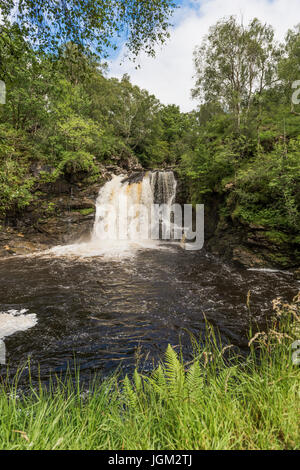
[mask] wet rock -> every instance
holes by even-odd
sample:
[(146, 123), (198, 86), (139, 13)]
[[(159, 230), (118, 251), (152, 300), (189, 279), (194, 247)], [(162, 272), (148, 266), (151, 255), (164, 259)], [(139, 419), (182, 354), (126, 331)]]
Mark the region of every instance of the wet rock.
[(264, 232), (260, 232), (259, 231), (251, 233), (250, 233), (247, 239), (247, 244), (250, 245), (264, 247), (268, 248), (270, 246), (270, 242), (265, 235)]
[(298, 269), (294, 271), (293, 275), (294, 279), (299, 280), (300, 280), (300, 269)]
[(116, 165), (109, 165), (111, 166), (107, 166), (106, 169), (107, 171), (112, 172), (115, 174), (119, 174), (120, 172), (120, 168)]
[(251, 223), (250, 222), (249, 227), (252, 230), (264, 230), (265, 232), (266, 228), (264, 226)]
[(122, 183), (126, 183), (133, 184), (140, 183), (143, 179), (145, 175), (145, 172), (134, 172), (133, 174), (127, 177), (122, 180)]
[(6, 250), (2, 248), (0, 248), (0, 258), (3, 258), (11, 256), (13, 253), (12, 251), (11, 253)]
[(68, 198), (67, 200), (63, 200), (60, 205), (61, 208), (68, 210), (75, 210), (94, 209), (95, 207), (95, 200), (93, 200), (85, 198), (81, 199), (79, 197), (75, 198)]
[(0, 258), (5, 257), (17, 255), (26, 255), (38, 251), (42, 251), (50, 247), (49, 240), (45, 239), (43, 244), (39, 238), (39, 236), (35, 236), (31, 238), (31, 236), (22, 234), (10, 228), (4, 228), (0, 233)]
[(258, 256), (252, 252), (243, 247), (240, 247), (240, 246), (233, 249), (233, 261), (245, 267), (262, 267), (266, 265), (265, 261)]
[[(72, 243), (89, 237), (93, 227), (95, 215), (95, 204), (100, 188), (111, 176), (101, 174), (98, 181), (90, 184), (89, 179), (82, 181), (81, 187), (63, 180), (55, 182), (57, 187), (53, 188), (52, 183), (47, 185), (42, 197), (39, 193), (36, 200), (20, 214), (13, 213), (8, 215), (6, 222), (8, 226), (4, 229), (0, 227), (0, 257), (23, 254), (50, 248), (57, 245)], [(5, 249), (6, 245), (10, 249)]]
[(35, 243), (28, 241), (19, 242), (14, 241), (11, 248), (12, 254), (19, 255), (25, 255), (33, 253), (38, 251), (42, 251), (48, 247), (44, 245), (39, 243)]
[(246, 220), (233, 219), (229, 216), (224, 216), (219, 209), (224, 209), (224, 198), (214, 193), (205, 203), (205, 245), (206, 249), (214, 254), (223, 258), (227, 261), (234, 261), (244, 266), (249, 267), (257, 266), (284, 269), (290, 269), (300, 266), (300, 255), (299, 244), (293, 240), (293, 236), (282, 231), (270, 230), (261, 225), (255, 224), (249, 224)]

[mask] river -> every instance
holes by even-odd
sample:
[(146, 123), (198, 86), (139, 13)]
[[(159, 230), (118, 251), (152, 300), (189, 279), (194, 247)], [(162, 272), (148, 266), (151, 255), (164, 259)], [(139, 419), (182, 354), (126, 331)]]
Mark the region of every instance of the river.
[[(236, 345), (243, 349), (247, 347), (249, 321), (263, 325), (272, 312), (271, 300), (279, 295), (290, 301), (299, 288), (299, 283), (288, 274), (277, 272), (250, 271), (230, 266), (204, 252), (188, 252), (172, 245), (169, 250), (145, 250), (138, 252), (132, 257), (115, 260), (107, 260), (97, 257), (76, 259), (69, 257), (31, 257), (2, 260), (0, 264), (0, 303), (2, 311), (27, 309), (28, 314), (36, 314), (37, 324), (26, 331), (16, 333), (5, 340), (8, 361), (12, 372), (30, 358), (33, 375), (39, 365), (42, 379), (47, 380), (50, 372), (64, 371), (73, 361), (75, 355), (83, 376), (88, 376), (92, 370), (107, 373), (121, 365), (124, 370), (132, 370), (138, 354), (145, 370), (151, 369), (153, 360), (162, 355), (169, 343), (175, 346), (181, 344), (187, 359), (191, 351), (190, 333), (201, 340), (205, 331), (205, 317), (220, 331), (223, 343)], [(251, 311), (250, 316), (246, 304), (247, 292), (251, 290)]]
[[(55, 249), (41, 254), (0, 260), (0, 327), (2, 314), (18, 317), (19, 313), (35, 319), (31, 328), (16, 332), (4, 338), (6, 353), (6, 365), (0, 366), (0, 373), (5, 375), (7, 363), (12, 374), (30, 359), (32, 377), (41, 376), (41, 380), (47, 382), (51, 374), (64, 372), (75, 363), (80, 366), (82, 380), (89, 379), (94, 372), (106, 375), (121, 366), (123, 372), (132, 372), (137, 360), (144, 371), (149, 371), (165, 351), (169, 344), (182, 349), (184, 357), (188, 361), (192, 352), (191, 335), (201, 342), (204, 338), (207, 319), (219, 332), (223, 345), (232, 344), (246, 354), (250, 323), (256, 328), (263, 328), (272, 314), (272, 299), (279, 296), (289, 301), (297, 294), (300, 284), (287, 272), (263, 270), (252, 271), (225, 263), (205, 251), (186, 251), (176, 242), (148, 245), (129, 246), (127, 250), (115, 251), (113, 255), (109, 249), (97, 251), (94, 244), (74, 245)], [(113, 191), (106, 191), (105, 196), (111, 200), (115, 190), (115, 184)], [(246, 306), (247, 295), (250, 290), (250, 309)], [(140, 195), (140, 189), (136, 188), (135, 193)], [(25, 379), (28, 373), (28, 367), (25, 371)]]

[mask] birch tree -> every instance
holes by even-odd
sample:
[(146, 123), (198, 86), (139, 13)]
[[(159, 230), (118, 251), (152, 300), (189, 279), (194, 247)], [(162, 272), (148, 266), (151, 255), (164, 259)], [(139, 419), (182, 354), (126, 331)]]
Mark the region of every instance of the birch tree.
[(235, 17), (231, 16), (230, 18), (221, 20), (214, 26), (210, 28), (209, 33), (200, 46), (196, 47), (194, 52), (195, 76), (196, 82), (192, 93), (193, 97), (199, 99), (201, 103), (220, 103), (225, 111), (234, 113), (238, 129), (240, 129), (242, 114), (245, 110), (248, 115), (255, 97), (260, 97), (265, 89), (272, 86), (277, 79), (276, 69), (279, 50), (274, 41), (274, 31), (272, 27), (261, 23), (258, 19), (253, 19), (247, 27), (239, 23)]

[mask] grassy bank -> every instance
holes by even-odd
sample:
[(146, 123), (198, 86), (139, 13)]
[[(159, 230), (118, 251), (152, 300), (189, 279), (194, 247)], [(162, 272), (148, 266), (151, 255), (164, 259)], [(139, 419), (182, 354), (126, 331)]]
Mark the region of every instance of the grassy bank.
[(57, 384), (51, 392), (41, 389), (21, 398), (16, 395), (16, 387), (8, 386), (2, 381), (0, 393), (0, 449), (214, 449), (300, 449), (300, 396), (299, 389), (300, 379), (299, 366), (293, 364), (291, 344), (300, 337), (300, 295), (291, 306), (285, 305), (278, 301), (274, 302), (274, 322), (267, 333), (256, 334), (250, 342), (250, 353), (245, 362), (233, 354), (228, 362), (229, 348), (225, 351), (217, 347), (212, 330), (208, 326), (207, 343), (202, 349), (195, 344), (195, 358), (191, 364), (183, 364), (170, 346), (167, 351), (162, 365), (149, 378), (135, 372), (133, 379), (118, 380), (116, 376), (97, 386), (91, 386), (90, 393), (82, 393), (70, 380)]

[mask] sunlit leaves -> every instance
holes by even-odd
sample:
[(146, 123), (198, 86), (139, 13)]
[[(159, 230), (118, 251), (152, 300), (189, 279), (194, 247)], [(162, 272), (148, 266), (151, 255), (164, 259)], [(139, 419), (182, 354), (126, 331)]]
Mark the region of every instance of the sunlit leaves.
[(154, 55), (154, 44), (163, 43), (168, 36), (168, 30), (170, 23), (169, 19), (176, 4), (171, 0), (62, 0), (58, 1), (54, 0), (21, 0), (17, 2), (0, 0), (0, 11), (4, 16), (9, 17), (26, 28), (27, 35), (34, 44), (44, 49), (55, 49), (62, 44), (69, 41), (84, 47), (89, 46), (101, 56), (105, 56), (108, 50), (115, 47), (119, 36), (127, 40), (126, 44), (131, 55), (135, 56), (142, 50), (151, 55)]

